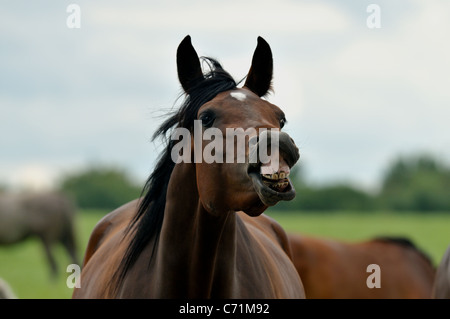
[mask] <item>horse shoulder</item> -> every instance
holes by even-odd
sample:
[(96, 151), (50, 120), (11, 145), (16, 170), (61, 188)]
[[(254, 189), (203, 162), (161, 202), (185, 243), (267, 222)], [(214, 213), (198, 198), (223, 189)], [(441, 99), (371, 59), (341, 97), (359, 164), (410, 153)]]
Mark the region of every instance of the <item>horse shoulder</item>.
[(106, 242), (119, 231), (123, 231), (130, 222), (136, 212), (138, 206), (139, 200), (134, 200), (118, 208), (104, 216), (96, 225), (93, 230), (90, 236), (87, 246), (84, 258), (83, 265), (86, 265), (91, 258), (94, 254), (99, 248), (102, 244)]
[[(250, 249), (259, 247), (259, 254), (248, 254), (254, 257), (259, 256), (262, 258), (260, 264), (262, 273), (256, 276), (262, 285), (263, 273), (270, 274), (270, 280), (274, 295), (268, 298), (305, 298), (304, 289), (301, 279), (293, 264), (291, 250), (286, 232), (274, 219), (263, 214), (257, 217), (251, 217), (243, 213), (238, 213), (238, 217), (242, 221), (241, 225), (248, 231), (241, 231), (241, 233), (247, 233), (243, 239)], [(255, 264), (253, 264), (253, 271), (258, 274), (258, 270)], [(249, 241), (249, 236), (253, 239)]]
[(257, 228), (264, 233), (264, 235), (268, 237), (273, 241), (279, 244), (279, 245), (289, 258), (292, 260), (292, 253), (287, 234), (280, 224), (275, 220), (267, 215), (263, 214), (257, 217), (251, 217), (246, 214), (242, 212), (237, 213), (243, 221), (247, 224), (251, 225)]
[(126, 243), (123, 239), (126, 228), (134, 216), (139, 201), (135, 200), (124, 205), (104, 216), (97, 224), (91, 234), (85, 253), (81, 275), (79, 288), (75, 288), (73, 293), (72, 298), (76, 299), (91, 298), (111, 298), (110, 287), (110, 283), (123, 255)]

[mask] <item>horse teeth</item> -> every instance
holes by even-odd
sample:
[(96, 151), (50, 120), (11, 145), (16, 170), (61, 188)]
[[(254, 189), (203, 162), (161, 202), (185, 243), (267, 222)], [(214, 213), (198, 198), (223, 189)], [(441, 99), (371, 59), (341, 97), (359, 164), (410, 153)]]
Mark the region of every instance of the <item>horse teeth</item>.
[(289, 173), (283, 172), (279, 172), (281, 173), (265, 174), (260, 174), (267, 180), (277, 181), (284, 180), (289, 177)]
[(278, 174), (274, 173), (275, 174), (263, 174), (261, 175), (267, 179), (274, 180), (278, 180)]

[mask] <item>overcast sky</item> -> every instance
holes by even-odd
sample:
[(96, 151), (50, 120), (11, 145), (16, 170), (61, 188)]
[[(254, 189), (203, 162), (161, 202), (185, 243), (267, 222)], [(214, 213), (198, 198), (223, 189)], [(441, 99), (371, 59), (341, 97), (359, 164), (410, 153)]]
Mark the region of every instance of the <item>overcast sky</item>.
[[(180, 92), (176, 71), (175, 56), (178, 43), (189, 33), (198, 54), (218, 58), (226, 69), (238, 80), (247, 74), (258, 35), (264, 37), (271, 46), (274, 58), (274, 93), (268, 99), (285, 110), (288, 121), (286, 129), (300, 148), (302, 166), (308, 179), (314, 182), (347, 181), (375, 188), (385, 167), (398, 155), (428, 151), (447, 162), (450, 157), (450, 61), (450, 2), (445, 0), (348, 1), (265, 1), (205, 1), (30, 1), (16, 0), (0, 2), (0, 183), (17, 187), (54, 185), (61, 175), (94, 163), (104, 163), (123, 167), (139, 181), (144, 181), (152, 170), (159, 148), (149, 139), (166, 111), (172, 107)], [(81, 7), (81, 28), (68, 29), (66, 8), (73, 2)], [(369, 28), (367, 6), (372, 3), (379, 4), (381, 28)]]

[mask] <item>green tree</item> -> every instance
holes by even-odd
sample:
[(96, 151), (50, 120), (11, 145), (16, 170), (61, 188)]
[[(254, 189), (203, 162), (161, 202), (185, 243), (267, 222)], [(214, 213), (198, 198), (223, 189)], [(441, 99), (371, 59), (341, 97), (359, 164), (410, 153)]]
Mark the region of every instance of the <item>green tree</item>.
[(314, 186), (306, 181), (304, 169), (302, 166), (294, 166), (290, 176), (291, 181), (295, 188), (297, 195), (292, 201), (282, 201), (277, 204), (274, 210), (307, 211), (351, 210), (359, 211), (374, 210), (375, 204), (373, 196), (360, 189), (344, 183), (336, 183), (320, 186)]
[(114, 209), (133, 199), (139, 197), (142, 188), (134, 182), (123, 170), (116, 168), (95, 166), (79, 172), (66, 176), (61, 183), (61, 190), (65, 193), (72, 197), (80, 208)]
[(363, 211), (372, 210), (374, 207), (374, 202), (372, 196), (361, 190), (346, 184), (331, 184), (325, 186), (314, 188), (304, 189), (304, 196), (299, 201), (301, 209), (308, 210), (344, 210)]
[(427, 154), (407, 156), (403, 156), (394, 161), (387, 170), (382, 183), (382, 188), (380, 194), (380, 202), (387, 208), (398, 210), (433, 211), (444, 210), (450, 210), (450, 169), (442, 162)]

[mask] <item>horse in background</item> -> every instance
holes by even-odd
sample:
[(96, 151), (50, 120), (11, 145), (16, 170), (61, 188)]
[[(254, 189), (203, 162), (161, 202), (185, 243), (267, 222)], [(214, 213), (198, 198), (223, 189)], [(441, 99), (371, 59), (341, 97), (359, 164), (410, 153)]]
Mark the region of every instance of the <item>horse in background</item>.
[(450, 245), (449, 245), (441, 260), (437, 269), (436, 276), (433, 289), (433, 297), (437, 299), (450, 299)]
[[(404, 238), (381, 237), (361, 242), (352, 243), (329, 239), (293, 234), (288, 234), (292, 252), (294, 264), (299, 273), (305, 288), (306, 298), (315, 299), (386, 299), (390, 298), (397, 299), (427, 299), (432, 297), (432, 288), (435, 275), (435, 268), (428, 257), (409, 240)], [(380, 265), (380, 288), (374, 287), (368, 288), (367, 280), (373, 271), (366, 268), (372, 264)]]
[(65, 195), (54, 192), (49, 193), (40, 193), (18, 194), (0, 193), (0, 245), (10, 245), (21, 242), (30, 237), (36, 237), (42, 242), (50, 267), (52, 278), (56, 277), (58, 270), (57, 264), (52, 252), (52, 246), (57, 243), (61, 243), (71, 257), (73, 263), (78, 264), (78, 259), (76, 251), (76, 241), (74, 229), (74, 222), (75, 208), (72, 202)]

